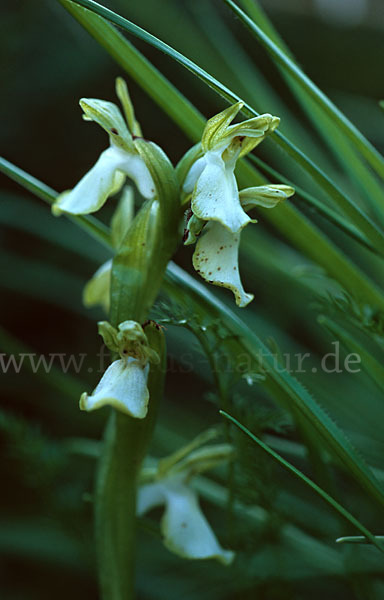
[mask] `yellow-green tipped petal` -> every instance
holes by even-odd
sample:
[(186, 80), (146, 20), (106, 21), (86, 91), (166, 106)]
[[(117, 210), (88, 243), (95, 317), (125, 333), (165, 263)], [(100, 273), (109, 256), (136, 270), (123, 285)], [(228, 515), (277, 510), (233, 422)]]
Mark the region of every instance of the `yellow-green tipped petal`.
[(147, 338), (144, 332), (142, 326), (138, 322), (131, 320), (126, 320), (118, 325), (118, 340), (123, 343), (132, 342), (138, 342), (142, 343), (147, 344)]
[(241, 206), (239, 199), (237, 185), (233, 170), (233, 164), (226, 164), (218, 153), (210, 152), (205, 155), (206, 165), (197, 182), (193, 193), (191, 205), (193, 213), (200, 219), (207, 221), (217, 221), (230, 231), (235, 232), (239, 231), (250, 222), (250, 219)]
[(83, 293), (83, 302), (86, 307), (92, 307), (98, 305), (102, 306), (107, 314), (109, 313), (110, 299), (110, 286), (111, 278), (112, 260), (108, 260), (94, 274), (89, 282), (85, 285)]
[(241, 146), (239, 157), (243, 157), (251, 151), (263, 141), (268, 135), (274, 131), (280, 122), (279, 118), (267, 113), (231, 126), (227, 128), (223, 142), (227, 147), (233, 144)]
[(123, 149), (132, 151), (133, 145), (132, 137), (118, 107), (113, 103), (97, 99), (89, 98), (82, 98), (79, 103), (85, 115), (87, 120), (91, 120), (97, 123), (107, 132), (110, 137), (111, 143)]
[(103, 338), (104, 343), (111, 352), (117, 353), (119, 352), (119, 348), (118, 331), (107, 321), (98, 321), (98, 331), (99, 335)]
[(92, 411), (108, 405), (134, 418), (143, 419), (146, 417), (148, 409), (149, 394), (147, 386), (147, 381), (149, 365), (143, 368), (138, 360), (130, 358), (115, 361), (108, 368), (92, 395), (82, 394), (80, 401), (80, 406), (81, 410)]
[(241, 149), (239, 156), (240, 158), (244, 156), (250, 152), (255, 148), (269, 135), (276, 129), (280, 122), (280, 118), (278, 117), (272, 116), (269, 122), (268, 126), (265, 130), (263, 135), (254, 137), (247, 133)]
[(229, 231), (219, 223), (211, 222), (207, 223), (197, 243), (193, 258), (193, 265), (196, 270), (206, 281), (215, 285), (229, 289), (234, 293), (237, 306), (244, 307), (252, 301), (254, 296), (245, 292), (242, 285), (239, 273), (238, 260), (238, 251), (240, 239), (240, 233), (233, 233)]
[(190, 559), (216, 559), (226, 565), (230, 565), (235, 556), (233, 552), (222, 548), (208, 522), (201, 511), (196, 493), (185, 485), (170, 482), (164, 489), (166, 509), (161, 525), (161, 530), (164, 537), (164, 544), (169, 550), (182, 557)]
[[(220, 444), (208, 445), (196, 449), (190, 452), (187, 456), (183, 458), (176, 464), (172, 467), (172, 473), (180, 473), (184, 472), (189, 477), (192, 475), (200, 474), (215, 467), (223, 462), (227, 462), (234, 457), (234, 448), (231, 444), (225, 443)], [(159, 470), (163, 467), (163, 461), (160, 461)]]
[(214, 150), (221, 141), (228, 127), (245, 104), (242, 102), (238, 102), (209, 119), (206, 124), (202, 137), (201, 143), (203, 152), (207, 152), (210, 150)]
[(259, 206), (265, 208), (273, 208), (281, 201), (287, 199), (293, 195), (296, 191), (290, 186), (279, 184), (272, 184), (269, 185), (247, 188), (241, 191), (239, 195), (241, 204), (244, 210), (248, 211), (255, 207)]

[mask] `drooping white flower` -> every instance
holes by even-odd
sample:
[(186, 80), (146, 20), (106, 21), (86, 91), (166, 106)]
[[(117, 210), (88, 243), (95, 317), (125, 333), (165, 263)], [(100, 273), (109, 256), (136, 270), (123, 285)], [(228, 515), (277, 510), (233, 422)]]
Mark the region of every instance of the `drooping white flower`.
[[(187, 244), (197, 240), (196, 248), (193, 257), (193, 265), (197, 272), (208, 282), (217, 286), (226, 288), (234, 292), (236, 303), (240, 307), (244, 307), (252, 300), (254, 296), (245, 292), (240, 278), (238, 256), (241, 232), (231, 232), (219, 222), (213, 221), (204, 222), (195, 220), (187, 238)], [(239, 195), (242, 208), (247, 211), (256, 207), (273, 208), (278, 202), (291, 196), (294, 192), (293, 188), (283, 185), (268, 185), (244, 189)]]
[[(135, 146), (135, 142), (118, 107), (113, 103), (96, 99), (88, 99), (84, 98), (80, 100), (80, 105), (84, 112), (84, 120), (91, 120), (97, 123), (108, 133), (110, 144), (109, 148), (102, 152), (96, 163), (86, 174), (73, 189), (60, 194), (52, 208), (54, 214), (68, 213), (77, 215), (93, 213), (101, 208), (108, 198), (119, 190), (127, 177), (135, 183), (143, 197), (148, 199), (155, 197), (155, 186), (148, 168)], [(133, 109), (124, 83), (118, 79), (117, 84), (118, 94), (123, 103), (127, 119), (131, 129), (137, 130), (138, 125), (136, 121), (132, 122)]]
[(230, 232), (220, 223), (210, 221), (205, 225), (202, 233), (197, 242), (196, 249), (193, 255), (193, 265), (196, 271), (207, 281), (215, 285), (229, 289), (234, 293), (237, 306), (244, 307), (253, 300), (254, 296), (245, 292), (242, 285), (239, 272), (238, 261), (238, 254), (240, 239), (240, 232), (234, 233)]
[(92, 394), (82, 393), (80, 400), (80, 410), (92, 411), (108, 405), (134, 418), (142, 419), (146, 417), (148, 409), (149, 394), (147, 384), (150, 362), (158, 364), (159, 356), (149, 347), (147, 338), (141, 326), (136, 321), (124, 321), (116, 329), (106, 322), (99, 322), (99, 332), (102, 336), (107, 347), (113, 352), (119, 353), (120, 358), (110, 365)]
[(149, 367), (149, 363), (143, 368), (140, 361), (131, 357), (127, 357), (114, 361), (108, 368), (94, 391), (91, 395), (84, 393), (80, 399), (80, 406), (81, 410), (92, 411), (100, 408), (104, 406), (109, 405), (118, 410), (135, 418), (141, 419), (145, 418), (148, 408), (149, 394), (147, 386), (147, 382)]
[(248, 211), (257, 206), (272, 208), (279, 200), (289, 197), (295, 191), (287, 186), (275, 185), (250, 188), (239, 193), (235, 174), (236, 160), (249, 152), (277, 127), (279, 119), (269, 114), (262, 115), (231, 126), (233, 119), (244, 105), (240, 102), (220, 113), (208, 121), (202, 136), (201, 149), (203, 155), (195, 160), (184, 178), (183, 190), (186, 195), (191, 195), (191, 208), (184, 238), (186, 244), (197, 243), (193, 258), (193, 266), (205, 280), (215, 285), (229, 289), (234, 293), (237, 305), (243, 308), (253, 299), (253, 295), (244, 291), (239, 274), (238, 253), (241, 231), (249, 222), (256, 222), (248, 216)]
[(208, 120), (202, 137), (201, 146), (203, 154), (192, 166), (185, 179), (183, 189), (185, 193), (192, 193), (191, 204), (192, 211), (195, 216), (205, 221), (217, 221), (234, 233), (239, 231), (251, 221), (249, 217), (243, 209), (240, 202), (236, 178), (234, 172), (237, 159), (249, 152), (277, 127), (279, 119), (269, 114), (265, 114), (245, 121), (235, 125), (229, 125), (244, 105), (241, 101)]
[(164, 514), (161, 521), (161, 530), (165, 546), (172, 552), (182, 557), (192, 559), (216, 559), (228, 566), (234, 560), (234, 552), (222, 548), (201, 509), (197, 493), (190, 484), (191, 477), (230, 459), (234, 452), (230, 445), (224, 444), (209, 446), (193, 451), (195, 447), (201, 444), (208, 437), (204, 434), (171, 457), (159, 461), (157, 468), (144, 470), (143, 477), (145, 483), (139, 487), (137, 503), (137, 514), (142, 515), (157, 506), (164, 506)]

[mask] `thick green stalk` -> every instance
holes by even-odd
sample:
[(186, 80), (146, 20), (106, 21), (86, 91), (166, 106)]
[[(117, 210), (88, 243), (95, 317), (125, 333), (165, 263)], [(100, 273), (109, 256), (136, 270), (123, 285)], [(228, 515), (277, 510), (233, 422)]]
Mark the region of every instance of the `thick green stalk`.
[[(135, 494), (136, 466), (134, 461), (135, 451), (135, 441), (130, 434), (135, 429), (131, 425), (130, 418), (113, 410), (107, 425), (102, 454), (99, 465), (96, 488), (95, 505), (95, 523), (99, 565), (98, 566), (102, 596), (105, 600), (120, 600), (134, 598), (134, 571), (135, 565), (131, 550), (134, 546), (135, 540)], [(123, 572), (125, 577), (120, 577)]]
[[(151, 365), (148, 381), (150, 400), (148, 413), (144, 420), (135, 419), (113, 410), (107, 425), (102, 455), (100, 459), (96, 486), (95, 521), (101, 595), (103, 600), (130, 600), (134, 598), (135, 548), (135, 528), (137, 477), (153, 430), (157, 403), (162, 395), (165, 370), (165, 345), (163, 331), (151, 322), (144, 328), (149, 344), (158, 354), (161, 360), (159, 365)], [(141, 140), (137, 148), (147, 165), (152, 177), (156, 191), (155, 198), (144, 203), (127, 232), (113, 261), (111, 280), (111, 299), (110, 322), (115, 327), (126, 320), (134, 320), (141, 323), (145, 320), (160, 288), (167, 264), (176, 247), (181, 213), (179, 202), (179, 187), (173, 167), (161, 149), (147, 141)]]
[(129, 600), (134, 599), (136, 531), (136, 500), (137, 478), (155, 422), (157, 405), (162, 395), (165, 370), (165, 345), (163, 332), (150, 324), (145, 330), (151, 345), (161, 356), (161, 365), (151, 367), (148, 383), (150, 395), (150, 403), (147, 417), (140, 421), (113, 410), (107, 423), (102, 453), (97, 474), (95, 504), (95, 528), (98, 557), (98, 567), (101, 591), (103, 600)]

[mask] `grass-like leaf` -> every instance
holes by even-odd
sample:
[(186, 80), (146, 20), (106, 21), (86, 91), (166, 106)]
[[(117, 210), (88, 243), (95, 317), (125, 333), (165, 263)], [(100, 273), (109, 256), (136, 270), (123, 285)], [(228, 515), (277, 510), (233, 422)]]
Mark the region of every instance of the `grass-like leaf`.
[[(384, 234), (369, 217), (344, 194), (338, 187), (317, 165), (289, 140), (279, 132), (275, 132), (271, 137), (281, 147), (311, 176), (334, 201), (337, 206), (342, 210), (367, 237), (380, 253), (384, 255)], [(189, 70), (220, 95), (231, 103), (241, 101), (240, 97), (195, 63), (167, 44), (120, 15), (92, 0), (58, 0), (66, 9), (78, 5), (91, 11), (120, 27), (124, 30), (163, 52)], [(259, 114), (245, 102), (242, 112), (248, 117), (253, 117)], [(82, 23), (87, 27), (85, 18)], [(70, 11), (77, 17), (76, 11)]]
[[(57, 197), (58, 193), (48, 186), (0, 156), (0, 171), (6, 175), (45, 202), (49, 204), (53, 204)], [(76, 216), (68, 215), (67, 218), (77, 224), (105, 246), (110, 247), (110, 238), (108, 229), (105, 225), (95, 218), (91, 216)]]
[(384, 553), (384, 548), (378, 539), (346, 509), (326, 492), (297, 468), (286, 460), (250, 431), (236, 419), (224, 411), (220, 410), (220, 414), (222, 415), (242, 431), (277, 462), (292, 473), (307, 485), (341, 515), (351, 524), (364, 534), (364, 539), (368, 540), (377, 547), (380, 551)]
[[(66, 9), (95, 37), (116, 60), (123, 67), (184, 131), (194, 141), (200, 137), (205, 120), (191, 103), (112, 26), (103, 18), (67, 0), (60, 0)], [(292, 206), (284, 205), (273, 211), (265, 211), (262, 217), (272, 222), (279, 231), (308, 256), (316, 261), (358, 299), (374, 306), (384, 307), (384, 302), (381, 294), (365, 274), (358, 270), (318, 228), (314, 226)], [(264, 179), (257, 177), (257, 173), (243, 160), (238, 169), (240, 180), (247, 186), (264, 183)], [(372, 245), (368, 238), (367, 243)]]
[(308, 93), (324, 110), (338, 126), (349, 138), (380, 176), (384, 179), (384, 158), (363, 135), (330, 100), (277, 45), (262, 30), (255, 22), (251, 19), (231, 0), (223, 0), (237, 16), (249, 29), (258, 40), (266, 49), (275, 61), (285, 69)]
[[(276, 368), (272, 355), (267, 348), (250, 328), (200, 283), (196, 281), (184, 271), (171, 262), (167, 268), (165, 280), (166, 291), (177, 301), (183, 291), (196, 302), (197, 307), (201, 307), (224, 322), (233, 333), (241, 338), (245, 349), (259, 361), (261, 356), (265, 358), (266, 368), (274, 388), (277, 386), (281, 393), (288, 401), (293, 403), (294, 407), (317, 431), (327, 444), (343, 462), (356, 479), (380, 504), (384, 506), (384, 494), (383, 489), (361, 457), (357, 453), (343, 433), (300, 383), (287, 372)], [(83, 227), (83, 221), (80, 217), (76, 223), (88, 230), (87, 226)], [(39, 186), (38, 180), (34, 179), (37, 193)], [(24, 177), (19, 176), (19, 183), (23, 184)], [(45, 193), (46, 187), (43, 183), (41, 194)], [(265, 383), (268, 385), (269, 377)]]

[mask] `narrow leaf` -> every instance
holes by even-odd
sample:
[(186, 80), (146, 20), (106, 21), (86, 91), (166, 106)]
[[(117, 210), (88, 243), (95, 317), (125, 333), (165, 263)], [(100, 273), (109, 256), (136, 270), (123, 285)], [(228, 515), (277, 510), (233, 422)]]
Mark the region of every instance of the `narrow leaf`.
[(365, 538), (377, 547), (380, 551), (384, 553), (384, 547), (376, 537), (363, 525), (347, 510), (314, 482), (303, 473), (267, 445), (232, 416), (220, 409), (221, 414), (235, 425), (249, 437), (268, 454), (274, 458), (277, 462), (292, 473), (307, 485), (330, 505), (351, 524), (364, 534)]

